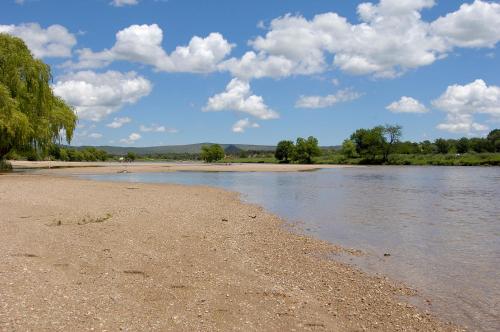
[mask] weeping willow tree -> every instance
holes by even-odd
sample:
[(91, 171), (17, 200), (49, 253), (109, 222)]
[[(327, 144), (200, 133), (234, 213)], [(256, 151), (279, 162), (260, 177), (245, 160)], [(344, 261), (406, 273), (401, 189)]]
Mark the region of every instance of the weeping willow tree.
[(55, 142), (60, 143), (64, 138), (68, 143), (71, 141), (76, 124), (77, 118), (71, 107), (58, 97), (54, 95), (49, 83), (52, 79), (50, 67), (42, 61), (34, 58), (30, 51), (21, 39), (4, 34), (0, 34), (0, 161), (4, 158), (7, 153), (13, 149), (25, 150), (32, 149), (45, 153), (48, 147)]

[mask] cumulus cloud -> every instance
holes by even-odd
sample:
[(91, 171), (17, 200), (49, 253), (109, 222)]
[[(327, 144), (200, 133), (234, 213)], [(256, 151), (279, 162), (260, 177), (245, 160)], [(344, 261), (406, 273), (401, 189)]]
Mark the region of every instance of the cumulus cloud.
[(120, 139), (120, 142), (126, 144), (133, 144), (140, 139), (141, 139), (142, 136), (140, 134), (136, 133), (132, 133), (126, 138)]
[(500, 3), (491, 3), (477, 0), (470, 4), (465, 3), (461, 5), (459, 10), (439, 18), (431, 24), (432, 31), (446, 40), (451, 46), (466, 47), (494, 47), (496, 43), (500, 40)]
[(110, 4), (113, 6), (117, 7), (121, 7), (131, 5), (136, 5), (139, 3), (138, 0), (113, 0)]
[(464, 85), (457, 84), (449, 86), (445, 92), (437, 99), (432, 102), (432, 106), (447, 113), (446, 122), (439, 124), (437, 128), (443, 130), (456, 133), (468, 133), (489, 130), (486, 125), (475, 122), (474, 117), (475, 114), (483, 114), (495, 119), (500, 119), (500, 87), (492, 85), (488, 86), (483, 80), (479, 79), (471, 83)]
[(330, 107), (338, 103), (343, 102), (351, 101), (359, 98), (361, 95), (360, 93), (353, 91), (349, 89), (345, 89), (339, 91), (335, 94), (323, 96), (302, 96), (296, 101), (295, 108), (306, 108), (313, 109)]
[(114, 129), (122, 127), (123, 125), (131, 122), (132, 120), (131, 118), (127, 117), (115, 117), (112, 122), (107, 124), (106, 126), (110, 128), (114, 128)]
[(124, 106), (128, 104), (133, 104), (143, 97), (149, 95), (152, 89), (151, 82), (133, 72), (123, 73), (115, 71), (108, 71), (104, 73), (98, 73), (91, 71), (81, 71), (60, 77), (53, 87), (54, 93), (62, 98), (71, 105), (75, 107), (76, 112), (81, 119), (95, 121), (99, 121), (108, 115), (118, 111)]
[(177, 133), (178, 131), (177, 129), (173, 128), (168, 128), (164, 126), (155, 124), (150, 125), (152, 126), (148, 126), (142, 125), (140, 127), (140, 131), (143, 132), (148, 132), (167, 133)]
[(89, 138), (98, 139), (103, 137), (104, 136), (100, 133), (90, 133), (88, 136)]
[(206, 105), (203, 109), (205, 111), (233, 111), (246, 113), (263, 120), (274, 119), (278, 118), (279, 114), (268, 107), (261, 96), (253, 95), (249, 83), (234, 77), (227, 86), (225, 91), (210, 97)]
[(25, 23), (27, 24), (13, 25), (0, 25), (0, 33), (5, 33), (13, 35), (23, 39), (35, 57), (41, 58), (48, 57), (71, 57), (72, 49), (76, 42), (75, 36), (64, 27), (60, 25), (52, 25), (44, 29), (37, 23)]
[(163, 31), (157, 24), (150, 25), (132, 25), (116, 33), (116, 41), (113, 47), (96, 53), (87, 48), (77, 50), (78, 63), (67, 62), (64, 66), (78, 69), (89, 68), (98, 68), (107, 66), (115, 61), (121, 60), (135, 62), (153, 66), (157, 71), (174, 72), (207, 73), (216, 70), (218, 65), (231, 51), (233, 45), (226, 41), (220, 33), (210, 33), (205, 39), (194, 35), (187, 46), (178, 46), (170, 55), (162, 48)]
[(299, 15), (287, 15), (272, 20), (265, 36), (259, 36), (248, 43), (254, 48), (239, 58), (232, 58), (220, 64), (220, 69), (230, 71), (234, 76), (246, 79), (265, 77), (282, 77), (320, 73), (332, 68), (326, 59), (327, 54), (333, 56), (333, 66), (353, 75), (373, 75), (377, 77), (396, 77), (408, 70), (431, 64), (444, 57), (456, 47), (493, 47), (500, 39), (500, 4), (477, 0), (470, 4), (465, 4), (455, 11), (432, 22), (422, 20), (421, 11), (434, 6), (435, 0), (381, 0), (378, 4), (362, 3), (357, 8), (360, 24), (354, 24), (336, 13), (330, 12), (317, 15), (308, 20)]
[(243, 119), (239, 120), (233, 125), (232, 130), (233, 132), (238, 133), (244, 133), (247, 128), (258, 128), (260, 127), (258, 123), (251, 122), (248, 117)]
[(417, 100), (410, 97), (404, 96), (398, 101), (396, 101), (387, 106), (386, 109), (394, 113), (425, 113), (429, 110), (421, 103)]

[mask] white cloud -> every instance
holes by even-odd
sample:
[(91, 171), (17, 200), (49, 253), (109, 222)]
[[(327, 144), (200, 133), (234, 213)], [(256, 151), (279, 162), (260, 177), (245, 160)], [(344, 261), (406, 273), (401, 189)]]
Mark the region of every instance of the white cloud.
[(335, 78), (331, 80), (331, 83), (335, 86), (339, 86), (340, 84), (340, 80)]
[(23, 5), (25, 2), (25, 0), (15, 0), (14, 2), (19, 5)]
[(136, 103), (141, 98), (150, 94), (152, 87), (151, 82), (133, 72), (123, 73), (115, 71), (108, 71), (104, 73), (98, 73), (91, 71), (81, 71), (60, 77), (53, 87), (55, 94), (61, 97), (71, 105), (75, 107), (76, 112), (81, 119), (99, 121), (109, 114), (119, 111), (124, 105)]
[(238, 133), (244, 133), (247, 128), (258, 128), (260, 127), (258, 123), (251, 122), (248, 118), (244, 118), (244, 119), (239, 120), (233, 125), (232, 130), (233, 132)]
[(130, 5), (136, 5), (138, 4), (138, 0), (113, 0), (110, 4), (116, 7), (120, 7)]
[(394, 113), (425, 113), (429, 110), (421, 103), (417, 100), (410, 97), (404, 96), (398, 101), (396, 101), (387, 106), (386, 109)]
[(345, 89), (339, 91), (335, 94), (323, 96), (302, 96), (296, 101), (295, 108), (308, 108), (313, 109), (330, 107), (338, 103), (343, 102), (351, 101), (359, 98), (361, 95), (360, 93), (353, 91), (349, 89)]
[(132, 120), (131, 118), (127, 117), (115, 117), (113, 121), (105, 126), (108, 126), (106, 127), (114, 128), (114, 129), (122, 127), (123, 125), (131, 122)]
[(493, 47), (500, 39), (500, 4), (477, 0), (471, 5), (464, 4), (456, 11), (438, 19), (434, 23), (422, 20), (421, 11), (435, 5), (435, 0), (382, 0), (378, 3), (361, 3), (357, 10), (361, 22), (357, 24), (350, 23), (347, 19), (333, 12), (319, 14), (308, 20), (299, 15), (287, 15), (272, 20), (266, 36), (259, 36), (248, 43), (255, 49), (246, 53), (240, 58), (232, 58), (219, 65), (220, 69), (230, 71), (234, 76), (246, 79), (265, 77), (286, 77), (292, 75), (306, 75), (324, 72), (333, 68), (326, 60), (327, 55), (333, 55), (333, 66), (351, 74), (391, 78), (402, 74), (406, 71), (431, 64), (444, 57), (456, 47)]
[(50, 57), (70, 57), (73, 46), (77, 43), (74, 34), (70, 33), (66, 28), (60, 25), (52, 25), (44, 29), (37, 23), (25, 23), (27, 24), (13, 25), (0, 25), (0, 33), (7, 33), (18, 37), (24, 40), (24, 41), (35, 56), (39, 58)]
[(437, 128), (443, 130), (458, 133), (469, 133), (475, 131), (483, 131), (488, 130), (488, 126), (475, 122), (473, 115), (478, 114), (483, 114), (496, 119), (500, 119), (500, 87), (492, 85), (488, 86), (483, 80), (479, 79), (471, 83), (464, 85), (460, 85), (456, 84), (448, 87), (446, 91), (437, 99), (432, 102), (434, 107), (447, 113), (446, 122), (438, 125)]
[(148, 126), (142, 125), (140, 127), (140, 131), (143, 132), (148, 132), (167, 133), (178, 133), (178, 130), (174, 128), (167, 128), (167, 127), (155, 124), (150, 125), (152, 126)]
[(204, 73), (215, 71), (218, 63), (222, 61), (231, 51), (233, 45), (227, 42), (220, 33), (210, 33), (205, 39), (194, 35), (187, 46), (178, 46), (170, 55), (162, 48), (163, 30), (156, 24), (151, 25), (132, 25), (116, 33), (116, 41), (113, 47), (99, 52), (94, 52), (88, 48), (76, 50), (79, 56), (77, 64), (69, 62), (64, 66), (72, 68), (96, 68), (108, 66), (114, 61), (122, 60), (140, 63), (153, 66), (157, 71)]
[(280, 56), (266, 55), (263, 51), (258, 54), (252, 51), (248, 51), (240, 59), (232, 58), (225, 61), (218, 65), (218, 69), (225, 71), (229, 71), (233, 75), (243, 80), (248, 80), (254, 78), (270, 77), (274, 78), (278, 78), (290, 76), (294, 71), (295, 65), (293, 61), (288, 59), (284, 56)]
[(203, 110), (206, 111), (233, 111), (246, 113), (263, 120), (274, 119), (278, 118), (279, 114), (268, 107), (264, 102), (263, 98), (260, 96), (253, 95), (249, 83), (234, 77), (227, 86), (225, 92), (211, 96)]
[(120, 139), (120, 142), (126, 144), (133, 144), (140, 139), (141, 139), (142, 136), (140, 134), (136, 133), (132, 133), (126, 138)]
[(500, 39), (500, 3), (487, 2), (476, 0), (471, 4), (463, 3), (456, 12), (450, 13), (443, 17), (441, 17), (432, 23), (432, 30), (438, 35), (443, 37), (451, 46), (466, 47), (488, 47), (492, 48)]
[(100, 133), (90, 133), (88, 136), (89, 138), (98, 139), (103, 137), (104, 136)]

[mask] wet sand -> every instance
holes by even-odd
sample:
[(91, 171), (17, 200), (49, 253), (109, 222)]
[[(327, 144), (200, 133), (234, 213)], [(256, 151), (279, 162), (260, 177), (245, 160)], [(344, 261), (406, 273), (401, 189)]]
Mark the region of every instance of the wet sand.
[(209, 187), (98, 182), (43, 174), (2, 174), (0, 180), (0, 330), (89, 330), (256, 331), (361, 331), (365, 330), (396, 331), (453, 331), (457, 328), (407, 304), (401, 297), (414, 294), (411, 290), (382, 277), (370, 276), (350, 266), (328, 259), (333, 254), (344, 250), (327, 243), (287, 231), (280, 219), (257, 206), (242, 203), (237, 194)]

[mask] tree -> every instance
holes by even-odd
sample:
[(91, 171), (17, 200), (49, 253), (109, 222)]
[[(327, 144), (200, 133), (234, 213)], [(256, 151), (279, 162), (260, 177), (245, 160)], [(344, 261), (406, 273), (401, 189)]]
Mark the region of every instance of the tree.
[(434, 152), (434, 146), (429, 140), (425, 140), (419, 144), (420, 149), (423, 154), (430, 154)]
[(494, 129), (487, 135), (487, 139), (490, 143), (492, 147), (492, 152), (500, 152), (500, 129)]
[(399, 142), (402, 135), (402, 127), (398, 125), (385, 125), (383, 129), (384, 140), (383, 141), (384, 148), (383, 149), (383, 161), (387, 163), (389, 155), (392, 151), (394, 145)]
[(313, 164), (313, 158), (321, 155), (321, 151), (319, 147), (318, 141), (314, 136), (310, 136), (306, 139), (302, 138), (301, 137), (297, 138), (295, 146), (295, 152), (293, 155), (293, 160), (300, 163)]
[(21, 39), (4, 34), (0, 34), (0, 160), (10, 151), (15, 148), (20, 150), (27, 149), (34, 149), (46, 154), (48, 148), (53, 142), (60, 141), (62, 131), (67, 142), (70, 142), (76, 125), (77, 117), (71, 108), (61, 99), (55, 96), (49, 84), (52, 77), (50, 67), (40, 60), (35, 59), (27, 47)]
[(206, 146), (202, 146), (201, 156), (200, 154), (201, 159), (207, 162), (214, 162), (223, 159), (225, 156), (224, 150), (221, 146), (217, 144), (212, 144), (214, 145)]
[(462, 154), (468, 152), (470, 148), (470, 143), (468, 138), (464, 137), (463, 137), (457, 141), (455, 145), (456, 145), (457, 154), (458, 153)]
[(295, 146), (293, 142), (287, 140), (283, 140), (278, 143), (275, 153), (275, 158), (281, 162), (284, 163), (289, 163), (293, 156), (295, 152)]
[(137, 155), (133, 152), (128, 152), (125, 158), (126, 161), (131, 162), (135, 161), (137, 159)]
[(435, 144), (437, 149), (437, 152), (442, 154), (446, 154), (449, 152), (450, 148), (449, 142), (447, 140), (440, 138), (435, 140)]
[(386, 142), (384, 135), (384, 130), (385, 130), (383, 126), (378, 126), (371, 129), (359, 129), (354, 132), (351, 136), (351, 140), (355, 142), (356, 146), (356, 150), (359, 155), (371, 162), (376, 160), (377, 155), (383, 155)]
[(342, 145), (341, 152), (346, 158), (353, 158), (358, 156), (356, 149), (356, 145), (354, 141), (349, 139), (345, 139), (347, 140), (344, 140)]

